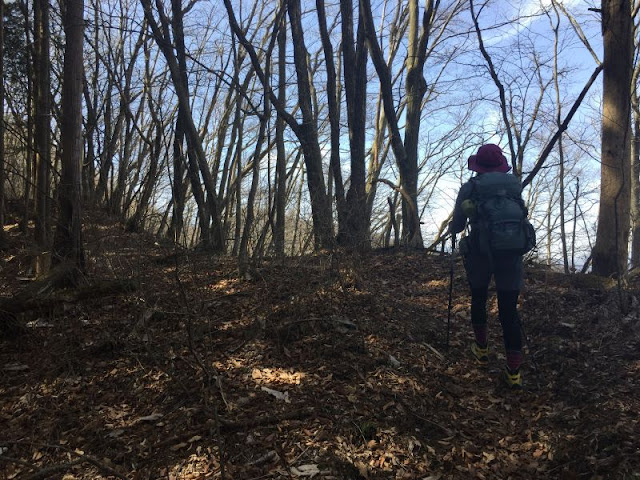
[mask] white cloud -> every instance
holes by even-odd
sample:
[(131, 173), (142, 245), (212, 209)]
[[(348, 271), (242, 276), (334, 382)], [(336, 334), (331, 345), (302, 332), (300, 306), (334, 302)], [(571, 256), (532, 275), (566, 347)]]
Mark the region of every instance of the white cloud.
[[(527, 0), (518, 5), (514, 2), (503, 0), (497, 3), (497, 8), (503, 11), (503, 18), (502, 20), (506, 26), (504, 30), (496, 32), (495, 35), (489, 36), (485, 39), (485, 43), (494, 45), (513, 37), (539, 19), (544, 12), (552, 10), (552, 0)], [(584, 3), (584, 0), (559, 0), (556, 2), (563, 5), (567, 10)]]

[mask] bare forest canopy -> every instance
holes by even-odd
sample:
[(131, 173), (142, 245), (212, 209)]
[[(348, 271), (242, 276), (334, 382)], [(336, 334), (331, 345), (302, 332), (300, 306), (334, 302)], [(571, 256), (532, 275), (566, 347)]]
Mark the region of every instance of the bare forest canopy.
[[(640, 0), (253, 0), (0, 0), (0, 478), (207, 478), (444, 479), (493, 478), (628, 479), (640, 476), (639, 435), (640, 265), (640, 104), (637, 93)], [(461, 258), (449, 251), (447, 227), (459, 187), (470, 177), (466, 159), (485, 143), (500, 144), (521, 183), (539, 244), (527, 257), (519, 308), (525, 330), (524, 390), (515, 394), (497, 381), (504, 364), (496, 301), (489, 302), (489, 365), (480, 369), (468, 355), (470, 299)]]
[[(600, 192), (604, 17), (602, 5), (597, 1), (387, 0), (336, 1), (284, 0), (270, 2), (149, 0), (19, 1), (3, 2), (2, 215), (9, 201), (22, 205), (16, 220), (26, 234), (30, 222), (40, 250), (69, 240), (79, 208), (98, 208), (119, 218), (129, 231), (146, 231), (187, 248), (198, 247), (238, 257), (242, 265), (265, 256), (297, 255), (338, 245), (360, 248), (396, 246), (435, 247), (444, 241), (447, 222), (458, 187), (469, 177), (465, 159), (484, 143), (499, 143), (523, 182), (530, 215), (538, 233), (537, 260), (572, 271), (588, 267), (595, 241)], [(631, 193), (616, 210), (634, 218), (638, 195), (631, 175)], [(69, 52), (76, 43), (82, 43), (83, 68), (74, 78)], [(66, 20), (66, 3), (84, 12), (83, 22)], [(65, 121), (79, 115), (80, 126), (69, 126), (65, 150)], [(627, 16), (637, 24), (637, 5), (632, 5)], [(634, 246), (630, 261), (635, 265), (640, 250)], [(65, 98), (65, 81), (76, 86)], [(70, 42), (74, 27), (83, 34)], [(629, 38), (639, 38), (634, 26)], [(76, 100), (64, 108), (64, 98)], [(70, 235), (54, 234), (57, 227)]]

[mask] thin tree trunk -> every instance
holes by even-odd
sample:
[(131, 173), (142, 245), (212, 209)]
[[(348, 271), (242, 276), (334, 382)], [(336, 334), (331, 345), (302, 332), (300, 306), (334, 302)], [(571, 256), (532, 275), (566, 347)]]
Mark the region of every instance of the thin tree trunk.
[[(235, 159), (233, 164), (236, 168), (235, 173), (234, 191), (235, 195), (235, 212), (234, 239), (232, 253), (235, 256), (239, 256), (243, 220), (242, 195), (242, 135), (239, 135), (235, 151)], [(240, 111), (240, 107), (238, 104), (238, 111)]]
[(104, 148), (99, 158), (100, 164), (98, 171), (98, 182), (96, 190), (96, 195), (94, 200), (100, 205), (109, 206), (110, 198), (109, 185), (110, 175), (113, 165), (113, 159), (115, 155), (115, 144), (113, 131), (112, 100), (112, 83), (109, 79), (105, 97), (105, 104), (103, 121), (104, 127)]
[[(565, 163), (563, 143), (563, 136), (561, 133), (558, 142), (559, 166), (559, 179), (560, 185), (559, 198), (560, 220), (560, 229), (563, 265), (565, 274), (569, 274), (569, 261), (567, 248), (565, 206)], [(558, 64), (559, 52), (559, 33), (560, 19), (555, 0), (552, 3), (556, 18), (555, 24), (550, 19), (551, 27), (554, 33), (554, 49), (553, 72), (553, 78), (556, 96), (556, 122), (558, 130), (561, 130), (562, 120), (562, 107), (559, 80)]]
[[(631, 107), (632, 123), (633, 127), (632, 131), (631, 150), (631, 227), (632, 231), (630, 264), (631, 268), (636, 268), (640, 267), (640, 100), (637, 87), (637, 84), (640, 77), (640, 64), (637, 60), (632, 73), (631, 88)], [(639, 48), (636, 43), (636, 50)]]
[(576, 269), (575, 264), (575, 250), (577, 225), (578, 215), (578, 202), (580, 190), (579, 178), (576, 178), (576, 190), (574, 198), (574, 202), (573, 217), (574, 215), (573, 223), (571, 245), (571, 272), (575, 273)]
[(92, 204), (95, 200), (95, 168), (96, 160), (94, 135), (96, 134), (98, 121), (97, 120), (96, 107), (92, 97), (89, 91), (88, 81), (85, 69), (85, 76), (83, 89), (87, 114), (85, 130), (86, 144), (86, 156), (83, 168), (83, 198)]
[[(168, 36), (169, 25), (164, 12), (160, 11), (160, 18), (162, 22), (162, 30), (153, 15), (150, 0), (141, 0), (147, 21), (160, 48), (166, 60), (171, 74), (184, 124), (188, 147), (188, 154), (192, 187), (197, 186), (196, 177), (199, 173), (203, 178), (206, 194), (207, 210), (206, 214), (208, 217), (201, 227), (203, 233), (204, 247), (209, 248), (216, 253), (221, 253), (224, 248), (219, 208), (217, 201), (215, 186), (211, 172), (206, 160), (206, 156), (199, 133), (194, 122), (189, 97), (188, 83), (185, 83), (186, 72), (181, 71), (171, 40)], [(181, 15), (179, 1), (173, 0), (179, 8), (173, 13)], [(182, 31), (174, 31), (174, 35), (182, 37)], [(157, 6), (161, 8), (162, 4), (158, 2)], [(176, 25), (175, 17), (172, 25)]]
[(4, 246), (5, 238), (4, 228), (5, 220), (5, 139), (5, 122), (4, 113), (5, 103), (4, 80), (4, 0), (0, 0), (0, 246)]
[[(312, 110), (311, 90), (307, 57), (308, 53), (304, 41), (300, 4), (300, 0), (287, 0), (287, 9), (290, 19), (294, 51), (294, 59), (298, 88), (298, 102), (303, 120), (301, 124), (288, 112), (271, 89), (269, 93), (270, 99), (274, 107), (291, 128), (300, 142), (304, 154), (314, 229), (315, 249), (328, 248), (333, 245), (331, 201), (327, 196), (322, 165), (322, 153), (320, 149), (316, 120)], [(230, 0), (224, 0), (232, 30), (248, 53), (256, 73), (264, 86), (267, 82), (255, 49), (244, 34), (237, 21)]]
[[(328, 111), (330, 126), (330, 141), (331, 145), (330, 158), (330, 171), (335, 187), (336, 208), (338, 220), (338, 243), (345, 242), (350, 235), (347, 229), (347, 210), (341, 166), (340, 153), (340, 102), (337, 90), (338, 81), (334, 59), (334, 50), (327, 27), (326, 13), (324, 0), (316, 0), (316, 7), (325, 60), (327, 80), (326, 84)], [(330, 180), (327, 188), (332, 189)]]
[[(252, 179), (249, 195), (247, 199), (246, 216), (239, 251), (239, 272), (242, 277), (246, 273), (248, 266), (248, 245), (250, 236), (253, 229), (255, 216), (255, 203), (260, 175), (260, 163), (262, 146), (265, 138), (268, 120), (270, 113), (269, 97), (265, 94), (264, 99), (264, 109), (260, 124), (260, 128), (253, 156)], [(268, 79), (270, 75), (270, 67), (268, 62), (265, 72)], [(267, 84), (264, 89), (270, 88)], [(268, 144), (266, 148), (271, 148)]]
[(127, 222), (126, 227), (127, 231), (136, 231), (144, 229), (144, 217), (147, 210), (156, 184), (158, 172), (159, 159), (161, 155), (162, 143), (162, 125), (156, 122), (156, 133), (153, 147), (150, 152), (149, 159), (149, 169), (143, 182), (142, 191), (136, 207), (135, 213)]
[(36, 159), (34, 148), (34, 107), (33, 103), (34, 93), (34, 84), (35, 76), (34, 72), (35, 62), (35, 49), (30, 34), (31, 30), (29, 13), (26, 7), (21, 8), (24, 18), (24, 23), (25, 37), (27, 44), (32, 46), (28, 50), (29, 54), (28, 71), (26, 109), (26, 152), (25, 185), (23, 201), (24, 208), (20, 228), (22, 233), (26, 235), (28, 231), (32, 201), (32, 196), (34, 183), (34, 167)]
[(51, 157), (50, 127), (51, 105), (50, 82), (50, 50), (49, 5), (48, 0), (34, 0), (34, 19), (35, 64), (34, 73), (36, 79), (34, 83), (36, 100), (35, 105), (35, 120), (34, 124), (35, 148), (37, 162), (36, 185), (36, 199), (35, 238), (41, 248), (47, 248), (50, 243), (50, 179)]
[(364, 20), (367, 39), (372, 60), (379, 78), (384, 109), (391, 135), (391, 147), (395, 156), (400, 174), (401, 187), (403, 192), (403, 242), (411, 246), (421, 247), (423, 244), (417, 206), (417, 189), (412, 189), (412, 185), (417, 185), (417, 181), (411, 178), (415, 170), (409, 163), (410, 159), (407, 154), (400, 132), (398, 117), (395, 109), (390, 68), (383, 58), (382, 52), (376, 36), (375, 26), (373, 20), (370, 0), (360, 0), (360, 14)]
[[(284, 137), (285, 125), (285, 121), (281, 115), (277, 115), (276, 122), (276, 146), (277, 152), (275, 178), (275, 225), (273, 234), (275, 253), (276, 257), (284, 257), (285, 253), (285, 213), (287, 192), (286, 175), (286, 154)], [(286, 23), (283, 17), (280, 23), (277, 40), (278, 42), (278, 99), (283, 105), (286, 99)]]
[(559, 173), (559, 197), (560, 219), (560, 230), (562, 250), (563, 267), (565, 274), (569, 274), (569, 265), (565, 224), (566, 220), (565, 211), (565, 158), (562, 137), (560, 137), (558, 141), (558, 149), (560, 166)]

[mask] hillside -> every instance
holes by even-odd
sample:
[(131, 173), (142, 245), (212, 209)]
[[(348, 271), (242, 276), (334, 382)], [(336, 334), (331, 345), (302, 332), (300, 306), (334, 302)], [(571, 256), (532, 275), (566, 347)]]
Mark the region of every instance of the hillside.
[[(466, 350), (471, 337), (468, 296), (461, 261), (455, 264), (450, 346), (446, 348), (449, 258), (417, 251), (377, 251), (363, 256), (344, 252), (278, 261), (268, 260), (253, 269), (250, 278), (238, 279), (234, 260), (172, 250), (143, 235), (125, 234), (121, 226), (106, 222), (85, 227), (89, 269), (83, 296), (70, 291), (47, 292), (48, 301), (18, 316), (26, 331), (0, 342), (0, 478), (94, 478), (167, 479), (214, 478), (419, 479), (638, 478), (640, 474), (640, 315), (637, 304), (638, 288), (630, 286), (631, 314), (620, 314), (615, 287), (591, 276), (565, 276), (530, 265), (520, 306), (529, 341), (524, 367), (525, 391), (509, 392), (497, 381), (503, 358), (496, 306), (492, 303), (490, 317), (491, 360), (487, 369), (475, 366)], [(0, 289), (5, 300), (27, 286), (28, 247), (13, 229), (11, 250), (2, 251)], [(101, 288), (104, 283), (130, 285), (123, 290)]]

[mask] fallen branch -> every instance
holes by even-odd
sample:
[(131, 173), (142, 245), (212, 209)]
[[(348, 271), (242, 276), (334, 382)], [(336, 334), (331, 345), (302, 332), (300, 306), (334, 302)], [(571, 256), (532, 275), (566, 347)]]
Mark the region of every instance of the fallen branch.
[(37, 480), (49, 478), (55, 474), (65, 472), (71, 469), (72, 467), (82, 463), (82, 459), (77, 459), (67, 463), (50, 466), (42, 469), (37, 472), (26, 477), (24, 477), (24, 480)]
[[(55, 474), (67, 471), (73, 467), (85, 463), (90, 463), (103, 473), (123, 480), (127, 480), (127, 477), (123, 474), (101, 462), (93, 456), (84, 454), (80, 454), (78, 458), (66, 463), (49, 466), (42, 469), (26, 477), (23, 477), (23, 480), (36, 480), (50, 478)], [(0, 460), (7, 462), (15, 463), (32, 468), (35, 466), (21, 460), (0, 455)], [(71, 453), (78, 454), (72, 450), (54, 445), (48, 446)]]
[[(232, 421), (218, 416), (217, 420), (211, 419), (202, 425), (190, 428), (189, 432), (171, 437), (152, 446), (156, 450), (185, 441), (195, 435), (202, 434), (216, 428), (216, 424), (219, 422), (220, 428), (220, 432), (228, 433), (237, 431), (250, 430), (257, 427), (272, 425), (277, 424), (283, 421), (300, 420), (315, 415), (314, 409), (310, 407), (283, 413), (279, 415), (264, 415), (259, 417), (243, 420)], [(213, 417), (215, 414), (205, 407), (204, 412)]]
[(412, 415), (417, 419), (425, 423), (438, 428), (448, 436), (453, 436), (454, 432), (448, 428), (443, 426), (436, 422), (423, 417), (414, 412), (405, 401), (399, 400), (399, 402), (404, 408), (408, 412)]

